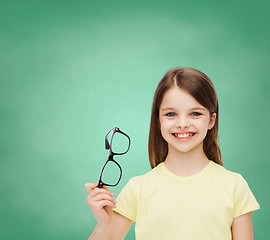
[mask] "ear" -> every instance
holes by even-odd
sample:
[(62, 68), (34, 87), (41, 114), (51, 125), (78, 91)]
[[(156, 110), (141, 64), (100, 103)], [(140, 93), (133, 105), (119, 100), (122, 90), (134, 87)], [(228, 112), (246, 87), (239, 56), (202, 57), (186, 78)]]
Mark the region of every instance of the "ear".
[(216, 120), (216, 118), (217, 114), (215, 113), (214, 112), (210, 118), (209, 125), (208, 126), (208, 130), (212, 129), (214, 127)]

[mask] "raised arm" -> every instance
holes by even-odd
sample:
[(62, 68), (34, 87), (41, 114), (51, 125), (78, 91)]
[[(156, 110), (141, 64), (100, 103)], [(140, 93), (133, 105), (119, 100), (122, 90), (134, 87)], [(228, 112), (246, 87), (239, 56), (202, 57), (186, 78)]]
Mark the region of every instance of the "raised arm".
[(113, 212), (113, 208), (116, 207), (116, 202), (113, 198), (113, 193), (107, 189), (109, 187), (97, 188), (97, 183), (86, 183), (85, 187), (88, 193), (88, 197), (87, 197), (86, 201), (93, 213), (98, 222), (94, 230), (89, 239), (90, 240), (117, 240), (124, 239), (131, 225), (132, 225), (132, 221), (125, 217), (117, 213)]
[(231, 226), (232, 235), (232, 239), (235, 240), (251, 240), (255, 239), (253, 237), (252, 216), (252, 212), (247, 212), (249, 213), (244, 214), (233, 219), (232, 228)]

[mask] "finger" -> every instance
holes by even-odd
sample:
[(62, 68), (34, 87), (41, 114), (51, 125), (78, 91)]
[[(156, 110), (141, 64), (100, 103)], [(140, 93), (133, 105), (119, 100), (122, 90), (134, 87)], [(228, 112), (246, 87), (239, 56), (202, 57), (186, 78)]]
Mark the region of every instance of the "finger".
[(112, 197), (109, 195), (102, 193), (100, 194), (99, 194), (92, 198), (92, 201), (96, 202), (104, 200), (112, 201), (110, 202), (116, 203), (116, 200)]
[(86, 200), (87, 202), (88, 203), (93, 206), (99, 205), (99, 201), (100, 202), (105, 200), (110, 201), (114, 203), (116, 203), (116, 199), (115, 201), (114, 198), (109, 195), (104, 193), (99, 193), (101, 194), (98, 194), (93, 197), (92, 198), (89, 194)]
[(112, 196), (114, 196), (114, 193), (108, 190), (109, 189), (101, 188), (96, 188), (90, 192), (89, 195), (92, 197), (94, 197), (99, 194), (102, 193)]
[(101, 209), (105, 207), (107, 207), (116, 208), (116, 204), (113, 203), (113, 202), (106, 200), (101, 200), (103, 201), (99, 201), (97, 205), (98, 205), (99, 209)]
[(116, 208), (116, 202), (105, 199), (104, 200), (96, 201), (97, 202), (92, 202), (88, 200), (86, 201), (89, 206), (92, 210), (92, 211), (96, 211), (102, 209), (102, 208), (107, 206), (111, 207)]
[(116, 208), (116, 200), (115, 200), (111, 197), (107, 195), (103, 195), (101, 194), (92, 199), (88, 194), (88, 198), (87, 196), (86, 201), (89, 206), (92, 210), (93, 211), (94, 209), (99, 210), (106, 206), (110, 206), (111, 207)]
[(93, 183), (85, 183), (85, 188), (88, 193), (89, 193), (96, 188), (97, 184), (97, 182)]

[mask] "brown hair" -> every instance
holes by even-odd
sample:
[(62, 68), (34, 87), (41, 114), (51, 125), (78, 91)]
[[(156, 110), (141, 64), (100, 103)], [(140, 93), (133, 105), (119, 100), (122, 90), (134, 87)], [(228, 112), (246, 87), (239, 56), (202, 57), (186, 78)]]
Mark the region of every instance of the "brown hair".
[(151, 167), (153, 168), (165, 160), (168, 153), (168, 144), (162, 137), (159, 125), (159, 109), (165, 93), (174, 86), (177, 86), (185, 90), (199, 102), (203, 106), (208, 109), (211, 117), (213, 113), (217, 114), (214, 127), (209, 130), (208, 131), (203, 143), (203, 149), (208, 159), (209, 159), (223, 166), (218, 140), (218, 118), (219, 116), (218, 101), (216, 92), (212, 82), (205, 74), (193, 68), (176, 68), (168, 71), (161, 80), (158, 85), (153, 98), (151, 118), (150, 127), (148, 147), (149, 159)]

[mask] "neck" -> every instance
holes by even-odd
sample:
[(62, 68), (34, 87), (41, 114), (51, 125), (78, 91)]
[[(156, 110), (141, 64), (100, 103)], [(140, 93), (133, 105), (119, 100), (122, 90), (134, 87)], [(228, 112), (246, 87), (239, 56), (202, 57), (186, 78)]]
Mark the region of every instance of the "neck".
[(177, 175), (185, 177), (187, 176), (191, 176), (199, 172), (205, 167), (208, 165), (209, 161), (203, 150), (203, 148), (202, 143), (201, 145), (191, 151), (187, 152), (181, 152), (175, 149), (169, 148), (168, 150), (168, 154), (165, 160), (165, 164), (168, 169), (168, 170)]

